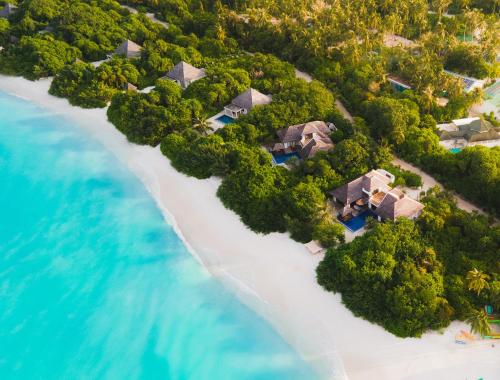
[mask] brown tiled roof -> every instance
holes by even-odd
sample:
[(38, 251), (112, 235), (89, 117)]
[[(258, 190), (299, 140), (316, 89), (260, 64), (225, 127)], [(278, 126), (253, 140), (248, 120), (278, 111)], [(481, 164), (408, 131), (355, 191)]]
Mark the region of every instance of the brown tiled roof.
[(282, 143), (297, 141), (301, 140), (302, 136), (307, 134), (316, 133), (321, 133), (327, 136), (330, 131), (327, 125), (324, 121), (314, 121), (306, 123), (291, 126), (277, 131), (277, 135)]
[(127, 58), (131, 58), (138, 57), (142, 48), (141, 46), (129, 40), (125, 40), (114, 52), (115, 54), (124, 56)]
[(251, 110), (254, 106), (259, 105), (265, 105), (271, 103), (271, 97), (263, 94), (253, 88), (249, 88), (249, 89), (242, 93), (232, 100), (231, 104), (247, 110)]
[(413, 216), (424, 208), (424, 205), (417, 201), (407, 196), (401, 191), (395, 188), (390, 191), (385, 197), (381, 204), (375, 211), (375, 213), (384, 219), (395, 220), (399, 217), (411, 217)]
[[(291, 126), (287, 128), (277, 131), (277, 136), (282, 143), (301, 142), (305, 145), (301, 146), (300, 154), (302, 158), (306, 158), (314, 156), (318, 151), (328, 151), (334, 147), (334, 145), (329, 136), (330, 130), (325, 122), (321, 121), (314, 121), (306, 123)], [(307, 140), (303, 140), (304, 136), (313, 135)]]
[(386, 193), (390, 191), (389, 185), (391, 180), (376, 170), (373, 170), (363, 176), (356, 179), (341, 187), (329, 192), (337, 199), (344, 204), (349, 204), (359, 199), (363, 196), (363, 188), (370, 192), (376, 189), (386, 192)]
[(349, 204), (359, 199), (363, 196), (362, 188), (363, 188), (362, 182), (364, 177), (360, 177), (330, 192), (334, 197), (345, 205)]
[(329, 137), (323, 138), (325, 137), (317, 138), (317, 137), (310, 140), (300, 151), (300, 156), (305, 159), (306, 158), (313, 157), (317, 152), (322, 151), (326, 152), (332, 149), (334, 146)]
[(387, 186), (391, 183), (391, 179), (385, 176), (376, 170), (373, 170), (363, 176), (363, 180), (362, 182), (363, 188), (370, 192), (374, 191), (375, 189), (379, 189), (387, 192), (391, 189)]
[(170, 70), (165, 76), (171, 79), (176, 80), (182, 83), (192, 82), (199, 79), (205, 77), (205, 69), (199, 69), (183, 61), (181, 61)]

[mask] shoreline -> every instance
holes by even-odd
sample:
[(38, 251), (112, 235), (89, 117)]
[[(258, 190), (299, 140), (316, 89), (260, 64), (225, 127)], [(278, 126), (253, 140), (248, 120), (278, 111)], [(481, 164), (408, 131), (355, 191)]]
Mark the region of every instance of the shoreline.
[(378, 326), (356, 317), (340, 303), (340, 295), (326, 292), (315, 281), (315, 270), (320, 258), (311, 256), (302, 245), (291, 240), (287, 235), (275, 233), (265, 236), (255, 234), (243, 225), (237, 215), (225, 208), (215, 194), (221, 180), (215, 179), (199, 180), (185, 176), (172, 168), (168, 159), (162, 155), (158, 147), (140, 146), (132, 144), (107, 121), (106, 111), (102, 109), (87, 110), (69, 105), (67, 100), (53, 97), (48, 94), (49, 80), (31, 82), (20, 78), (0, 76), (0, 90), (30, 101), (59, 114), (81, 127), (110, 151), (139, 178), (155, 200), (167, 223), (171, 225), (196, 259), (219, 281), (243, 302), (268, 321), (301, 356), (325, 378), (374, 379), (415, 379), (500, 378), (500, 345), (491, 348), (493, 341), (479, 341), (463, 346), (454, 343), (454, 335), (468, 326), (455, 322), (442, 334), (435, 332), (427, 333), (420, 339), (395, 337)]

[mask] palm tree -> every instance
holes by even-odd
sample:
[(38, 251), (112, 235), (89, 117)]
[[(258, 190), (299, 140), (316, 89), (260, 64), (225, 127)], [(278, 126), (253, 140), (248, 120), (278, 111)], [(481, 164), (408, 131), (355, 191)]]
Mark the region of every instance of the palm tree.
[(485, 288), (489, 288), (489, 285), (487, 281), (489, 278), (489, 276), (476, 268), (474, 268), (474, 269), (468, 272), (466, 277), (468, 284), (468, 289), (476, 292), (479, 297), (480, 292)]
[(207, 135), (209, 131), (213, 131), (211, 124), (212, 123), (205, 118), (201, 117), (198, 118), (194, 118), (193, 123), (193, 128), (195, 128), (199, 133), (203, 135)]
[(470, 324), (471, 328), (470, 329), (471, 333), (474, 332), (479, 334), (482, 336), (486, 336), (491, 334), (491, 329), (489, 323), (488, 317), (484, 309), (479, 310), (475, 310), (470, 313), (466, 318), (466, 322)]

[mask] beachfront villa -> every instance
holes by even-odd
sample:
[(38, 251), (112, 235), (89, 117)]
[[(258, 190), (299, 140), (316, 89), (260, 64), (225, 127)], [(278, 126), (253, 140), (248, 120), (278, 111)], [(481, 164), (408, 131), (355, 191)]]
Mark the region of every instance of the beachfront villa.
[(139, 45), (130, 40), (126, 40), (115, 49), (114, 54), (122, 56), (126, 58), (136, 58), (140, 57), (142, 46)]
[(390, 84), (393, 89), (398, 92), (402, 92), (406, 90), (411, 90), (412, 88), (410, 84), (406, 81), (395, 75), (391, 75), (393, 74), (387, 76), (387, 80)]
[(467, 142), (472, 142), (492, 140), (500, 139), (500, 129), (493, 126), (490, 122), (479, 117), (467, 118), (454, 120), (450, 123), (440, 124), (437, 125), (439, 138), (443, 141), (448, 140), (464, 139)]
[(0, 10), (0, 18), (7, 18), (17, 12), (18, 7), (12, 4), (8, 3), (6, 3), (3, 8), (4, 9)]
[(261, 105), (265, 105), (271, 103), (272, 99), (270, 96), (261, 93), (253, 88), (249, 88), (249, 89), (242, 93), (232, 100), (232, 102), (224, 107), (224, 114), (232, 119), (236, 119), (240, 116), (246, 114), (255, 106)]
[(463, 88), (466, 93), (470, 92), (477, 88), (481, 89), (483, 88), (485, 84), (485, 80), (476, 79), (476, 78), (469, 77), (453, 72), (446, 70), (444, 70), (444, 72), (452, 76), (461, 80), (463, 85)]
[(232, 100), (230, 104), (225, 106), (224, 109), (215, 115), (208, 119), (214, 131), (224, 127), (228, 124), (232, 123), (242, 115), (246, 114), (254, 107), (260, 105), (265, 105), (271, 103), (272, 99), (271, 96), (265, 95), (252, 88), (245, 91)]
[(186, 89), (189, 85), (197, 80), (204, 78), (206, 76), (205, 69), (199, 69), (183, 61), (181, 61), (172, 68), (162, 79), (167, 79), (173, 81), (179, 85), (182, 89)]
[(273, 145), (271, 152), (276, 158), (285, 155), (290, 155), (294, 153), (303, 159), (313, 157), (318, 151), (329, 151), (335, 146), (329, 136), (330, 133), (335, 130), (335, 126), (331, 123), (327, 123), (323, 121), (314, 121), (291, 126), (277, 131), (279, 142)]
[[(400, 217), (415, 219), (420, 215), (424, 207), (424, 205), (408, 196), (399, 189), (390, 187), (395, 180), (394, 175), (382, 169), (376, 169), (330, 192), (333, 198), (334, 204), (336, 208), (339, 220), (345, 223), (347, 227), (351, 227), (349, 223), (353, 218), (355, 222), (360, 221), (360, 228), (364, 226), (364, 221), (367, 216), (373, 216), (379, 221), (389, 220), (393, 221)], [(357, 222), (355, 227), (358, 227)]]

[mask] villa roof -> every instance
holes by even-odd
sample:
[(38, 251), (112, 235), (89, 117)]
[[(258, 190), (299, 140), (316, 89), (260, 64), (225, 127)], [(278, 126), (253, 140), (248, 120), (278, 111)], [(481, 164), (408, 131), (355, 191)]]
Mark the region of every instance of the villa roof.
[(129, 40), (126, 40), (115, 49), (114, 53), (118, 55), (122, 55), (126, 57), (127, 58), (131, 58), (139, 56), (142, 49), (142, 47), (134, 42)]
[(0, 10), (0, 17), (7, 17), (15, 13), (16, 12), (18, 7), (15, 5), (8, 3), (6, 3), (3, 8), (4, 9)]
[(327, 136), (328, 141), (324, 141), (327, 139), (318, 138), (314, 138), (310, 140), (307, 144), (303, 146), (300, 152), (300, 156), (305, 159), (306, 158), (312, 157), (317, 153), (321, 151), (325, 151), (326, 152), (332, 149), (335, 146)]
[(242, 93), (232, 100), (231, 104), (244, 109), (248, 110), (252, 109), (255, 105), (265, 105), (271, 103), (272, 100), (270, 96), (265, 95), (256, 90), (250, 87), (249, 89)]
[(477, 117), (470, 118), (458, 119), (452, 121), (451, 123), (439, 124), (438, 127), (441, 140), (446, 140), (460, 138), (464, 138), (469, 141), (478, 141), (496, 139), (500, 138), (500, 134), (498, 131), (490, 122)]
[(378, 189), (387, 193), (391, 190), (388, 185), (392, 182), (392, 179), (386, 176), (377, 170), (373, 170), (368, 173), (330, 192), (336, 199), (346, 205), (351, 203), (363, 197), (363, 189), (369, 192), (371, 192)]
[(186, 82), (192, 82), (196, 80), (200, 79), (206, 76), (204, 69), (199, 69), (183, 61), (178, 62), (166, 75), (169, 78), (183, 83)]
[(399, 85), (407, 89), (411, 89), (412, 88), (410, 83), (407, 81), (403, 79), (398, 76), (391, 74), (390, 73), (387, 77), (387, 79), (388, 81)]
[(326, 136), (331, 132), (327, 125), (324, 121), (312, 121), (305, 123), (291, 126), (277, 131), (277, 134), (281, 142), (285, 143), (290, 142), (301, 140), (302, 136), (313, 133), (320, 133)]
[(318, 151), (327, 151), (333, 148), (334, 145), (329, 136), (330, 129), (325, 121), (314, 121), (306, 123), (291, 126), (287, 128), (277, 131), (278, 138), (283, 143), (300, 142), (301, 144), (300, 154), (302, 158), (306, 158), (314, 156)]
[(128, 82), (127, 83), (124, 87), (125, 90), (130, 91), (136, 91), (138, 90), (136, 86)]
[(382, 191), (388, 191), (391, 189), (387, 186), (392, 182), (392, 179), (386, 176), (377, 170), (373, 170), (362, 177), (362, 184), (364, 189), (370, 192), (374, 191), (374, 190), (378, 189)]
[(399, 217), (405, 217), (409, 218), (415, 215), (424, 208), (423, 204), (405, 195), (401, 190), (394, 188), (388, 192), (378, 207), (374, 212), (383, 219), (395, 220)]

